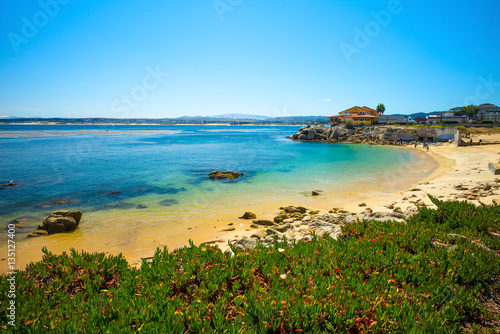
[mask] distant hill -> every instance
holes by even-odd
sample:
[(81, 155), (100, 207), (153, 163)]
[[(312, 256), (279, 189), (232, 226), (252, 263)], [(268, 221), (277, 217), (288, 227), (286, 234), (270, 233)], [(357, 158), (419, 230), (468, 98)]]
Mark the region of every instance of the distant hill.
[(233, 114), (224, 114), (220, 115), (208, 116), (208, 118), (212, 118), (221, 119), (219, 118), (226, 119), (233, 119), (252, 120), (267, 120), (271, 118), (271, 117), (266, 116), (262, 115), (258, 115), (244, 114), (237, 113)]
[(21, 119), (25, 117), (17, 116), (12, 116), (0, 115), (0, 120), (5, 119)]
[(330, 119), (326, 116), (286, 116), (284, 117), (277, 117), (268, 119), (267, 121), (273, 123), (328, 123)]
[(111, 123), (122, 124), (207, 124), (215, 123), (243, 124), (301, 124), (328, 123), (329, 119), (325, 116), (296, 116), (276, 117), (272, 118), (267, 116), (243, 114), (224, 114), (226, 115), (206, 116), (186, 116), (175, 118), (164, 118), (160, 119), (154, 118), (130, 118), (126, 119), (118, 118), (27, 118), (6, 116), (0, 118), (0, 123), (6, 124), (15, 123), (19, 124), (33, 122), (39, 122), (61, 124), (109, 124)]
[(430, 114), (432, 114), (432, 112), (428, 113), (420, 112), (419, 113), (407, 114), (385, 114), (384, 112), (383, 116), (409, 116), (413, 119), (415, 119), (417, 117), (426, 117)]

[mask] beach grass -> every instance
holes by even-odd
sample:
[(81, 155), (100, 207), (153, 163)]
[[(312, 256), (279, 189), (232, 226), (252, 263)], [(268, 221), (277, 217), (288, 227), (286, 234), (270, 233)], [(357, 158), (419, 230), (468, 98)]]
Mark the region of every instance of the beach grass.
[[(73, 251), (69, 254), (56, 255), (46, 251), (42, 261), (31, 264), (17, 275), (16, 326), (8, 325), (8, 299), (2, 298), (0, 327), (11, 333), (51, 332), (103, 332), (183, 333), (219, 332), (236, 333), (310, 333), (331, 332), (360, 333), (419, 333), (423, 332), (450, 333), (467, 329), (482, 332), (494, 331), (499, 323), (499, 314), (488, 307), (488, 302), (499, 297), (500, 257), (500, 240), (491, 234), (500, 231), (500, 205), (475, 205), (464, 202), (443, 202), (431, 197), (437, 209), (423, 207), (404, 224), (391, 221), (358, 221), (344, 226), (342, 235), (336, 240), (326, 236), (315, 236), (311, 242), (277, 242), (270, 248), (260, 246), (247, 252), (223, 252), (216, 247), (191, 245), (171, 252), (158, 248), (151, 262), (144, 261), (140, 268), (131, 268), (123, 257)], [(1, 276), (0, 290), (4, 296), (8, 288), (7, 277)]]

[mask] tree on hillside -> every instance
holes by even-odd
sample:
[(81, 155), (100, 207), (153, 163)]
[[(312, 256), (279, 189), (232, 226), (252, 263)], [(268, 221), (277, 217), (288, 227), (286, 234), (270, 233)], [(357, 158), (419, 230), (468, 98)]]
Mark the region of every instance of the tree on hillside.
[(380, 115), (384, 113), (385, 111), (385, 107), (383, 103), (380, 103), (376, 108), (376, 109), (379, 114)]
[(471, 105), (467, 106), (464, 106), (462, 110), (454, 113), (455, 116), (462, 116), (475, 117), (479, 111), (479, 107), (476, 105)]

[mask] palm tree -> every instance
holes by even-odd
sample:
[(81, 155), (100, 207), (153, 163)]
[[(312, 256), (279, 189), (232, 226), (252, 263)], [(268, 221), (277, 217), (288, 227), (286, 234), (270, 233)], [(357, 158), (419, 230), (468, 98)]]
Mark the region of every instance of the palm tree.
[(385, 112), (385, 107), (383, 103), (380, 103), (376, 108), (376, 109), (380, 116), (381, 115)]

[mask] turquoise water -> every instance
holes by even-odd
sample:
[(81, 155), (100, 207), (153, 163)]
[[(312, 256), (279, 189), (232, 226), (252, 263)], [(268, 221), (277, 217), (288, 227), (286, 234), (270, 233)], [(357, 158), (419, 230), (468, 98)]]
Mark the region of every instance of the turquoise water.
[[(374, 146), (294, 142), (284, 137), (296, 132), (299, 127), (200, 126), (0, 126), (0, 132), (10, 132), (9, 136), (0, 134), (0, 183), (7, 183), (12, 179), (18, 186), (1, 190), (0, 209), (3, 217), (28, 212), (32, 214), (44, 213), (62, 206), (75, 206), (86, 211), (110, 210), (114, 208), (135, 210), (137, 205), (144, 204), (148, 197), (161, 203), (148, 202), (147, 206), (174, 205), (212, 199), (228, 192), (255, 192), (280, 194), (300, 190), (324, 190), (344, 183), (373, 180), (376, 174), (386, 174), (389, 169), (398, 170), (415, 163), (416, 157), (412, 152), (386, 147)], [(236, 170), (246, 175), (237, 181), (224, 182), (208, 180), (208, 173), (217, 170)], [(169, 131), (166, 133), (134, 133), (141, 130), (150, 131)], [(109, 131), (109, 134), (84, 134), (92, 131)], [(26, 138), (26, 132), (37, 136)], [(11, 135), (16, 131), (20, 136)]]
[[(295, 142), (284, 137), (297, 132), (300, 127), (280, 126), (51, 126), (32, 125), (28, 126), (0, 126), (0, 183), (7, 183), (12, 179), (18, 186), (0, 189), (0, 226), (4, 227), (15, 218), (32, 219), (18, 228), (18, 240), (23, 243), (24, 257), (44, 246), (52, 246), (62, 250), (72, 246), (101, 250), (96, 244), (101, 243), (114, 252), (126, 250), (141, 254), (159, 243), (170, 246), (187, 243), (186, 230), (219, 221), (239, 223), (237, 217), (248, 210), (271, 215), (282, 205), (299, 204), (325, 209), (333, 207), (340, 198), (344, 200), (358, 196), (376, 196), (393, 191), (392, 186), (396, 180), (410, 183), (421, 164), (421, 157), (414, 151), (390, 147), (309, 142)], [(34, 239), (22, 237), (34, 229), (50, 212), (59, 209), (80, 209), (85, 213), (80, 228), (72, 233)], [(208, 173), (217, 170), (236, 170), (244, 174), (239, 180), (227, 182), (209, 180)], [(314, 197), (310, 196), (312, 190), (319, 191), (322, 196)]]

